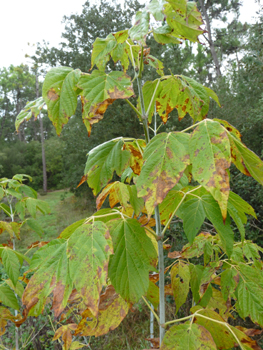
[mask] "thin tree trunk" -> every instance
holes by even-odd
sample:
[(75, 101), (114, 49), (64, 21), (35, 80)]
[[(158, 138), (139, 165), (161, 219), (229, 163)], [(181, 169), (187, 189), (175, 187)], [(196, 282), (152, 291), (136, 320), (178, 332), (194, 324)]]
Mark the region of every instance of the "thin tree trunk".
[(221, 77), (222, 75), (220, 68), (220, 65), (217, 54), (215, 50), (215, 48), (211, 33), (211, 28), (209, 18), (203, 0), (199, 0), (199, 1), (203, 15), (205, 19), (206, 26), (208, 33), (208, 38), (205, 37), (209, 44), (210, 48), (210, 49), (215, 66), (216, 70), (216, 73), (217, 77)]
[[(46, 162), (45, 154), (44, 141), (44, 137), (43, 124), (43, 120), (41, 114), (41, 113), (39, 114), (40, 126), (41, 139), (42, 153), (42, 157), (43, 175), (43, 191), (46, 192), (47, 192), (47, 181)], [(37, 73), (36, 71), (36, 96), (38, 99), (39, 95), (39, 83)]]

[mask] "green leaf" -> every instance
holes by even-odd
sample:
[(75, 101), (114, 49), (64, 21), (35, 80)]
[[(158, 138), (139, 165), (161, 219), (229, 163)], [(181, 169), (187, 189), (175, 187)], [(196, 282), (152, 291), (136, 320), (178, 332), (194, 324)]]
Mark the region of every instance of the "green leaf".
[(25, 205), (26, 207), (25, 201), (18, 201), (15, 205), (15, 209), (21, 220), (24, 220), (25, 214)]
[(32, 116), (36, 120), (42, 109), (45, 104), (43, 97), (40, 97), (35, 100), (27, 103), (26, 105), (21, 111), (16, 118), (15, 125), (16, 131), (18, 131), (20, 125), (25, 121), (28, 121)]
[(35, 219), (27, 219), (26, 222), (30, 228), (34, 231), (41, 237), (44, 232), (43, 228), (42, 227), (39, 222)]
[(144, 207), (144, 203), (143, 199), (138, 197), (137, 190), (136, 186), (134, 185), (130, 186), (128, 186), (129, 194), (130, 196), (129, 201), (133, 208), (135, 212), (135, 215), (138, 216), (143, 209)]
[(81, 73), (79, 69), (74, 70), (68, 67), (57, 67), (51, 69), (47, 74), (44, 81), (43, 85), (42, 94), (48, 108), (48, 115), (54, 126), (58, 135), (61, 133), (63, 127), (68, 121), (71, 116), (75, 113), (77, 105), (77, 84), (79, 80)]
[(147, 6), (146, 8), (154, 17), (157, 21), (162, 21), (164, 20), (163, 7), (165, 3), (165, 1), (163, 0), (152, 0)]
[(91, 58), (91, 70), (96, 64), (98, 68), (99, 69), (104, 71), (106, 65), (110, 58), (110, 52), (116, 47), (117, 43), (117, 42), (113, 34), (109, 34), (106, 39), (102, 38), (96, 38), (95, 42), (93, 44), (93, 48)]
[(5, 282), (21, 299), (24, 291), (24, 288), (22, 284), (21, 284), (19, 280), (16, 284), (15, 286), (10, 279), (6, 280), (5, 281)]
[(2, 200), (3, 196), (4, 198), (5, 193), (2, 187), (0, 187), (0, 200)]
[(155, 57), (151, 55), (147, 55), (144, 59), (144, 64), (152, 66), (160, 76), (163, 76), (164, 74), (163, 70), (164, 68), (163, 63)]
[[(198, 312), (208, 318), (197, 317), (199, 316), (196, 315), (195, 319), (197, 324), (204, 327), (211, 334), (214, 341), (217, 347), (217, 349), (230, 349), (234, 347), (236, 342), (235, 339), (226, 326), (224, 326), (225, 321), (219, 314), (212, 310), (206, 309), (202, 310), (198, 310), (200, 311)], [(223, 322), (221, 323), (222, 324), (211, 321), (213, 320)], [(191, 311), (194, 312), (196, 308), (192, 308)]]
[(181, 217), (183, 220), (183, 225), (185, 233), (190, 243), (193, 243), (194, 239), (201, 227), (204, 221), (206, 216), (201, 198), (197, 197), (194, 197), (182, 204), (181, 209), (180, 208)]
[(155, 29), (153, 29), (154, 40), (160, 44), (180, 44), (181, 42), (178, 38), (174, 37), (172, 32), (173, 32), (172, 28), (167, 24), (166, 24), (161, 27), (159, 27)]
[(227, 215), (227, 203), (230, 189), (229, 184), (229, 176), (226, 170), (230, 167), (231, 161), (230, 150), (230, 146), (227, 134), (222, 126), (218, 122), (214, 122), (210, 120), (205, 120), (197, 126), (192, 134), (190, 141), (190, 156), (192, 164), (192, 173), (195, 180), (197, 181), (209, 191), (218, 203), (221, 209), (221, 210), (224, 221)]
[(231, 268), (229, 268), (222, 272), (221, 277), (221, 289), (222, 295), (225, 301), (227, 301), (229, 294), (232, 294), (235, 290), (237, 286), (237, 279), (236, 277), (238, 273), (235, 269)]
[(89, 154), (85, 169), (84, 174), (88, 176), (88, 184), (93, 190), (94, 195), (97, 195), (102, 188), (110, 181), (113, 176), (114, 171), (116, 171), (117, 175), (120, 176), (129, 163), (130, 158), (130, 154), (128, 150), (123, 150), (124, 143), (122, 138), (118, 138), (106, 142), (96, 147), (89, 152)]
[(180, 324), (171, 327), (166, 333), (160, 348), (160, 350), (175, 350), (173, 349), (182, 350), (195, 350), (199, 349), (208, 350), (216, 350), (217, 348), (211, 335), (208, 330), (201, 326), (196, 324)]
[(87, 219), (82, 219), (78, 221), (65, 228), (60, 234), (58, 238), (61, 238), (68, 239), (74, 232), (79, 226), (83, 225), (86, 220)]
[(171, 282), (175, 301), (176, 307), (176, 313), (177, 313), (179, 309), (185, 302), (187, 298), (189, 292), (190, 274), (189, 266), (180, 261), (172, 267), (171, 272)]
[(8, 285), (2, 284), (0, 286), (0, 302), (7, 306), (12, 308), (16, 310), (19, 310), (20, 308), (16, 297), (14, 292)]
[(41, 211), (43, 214), (47, 214), (50, 213), (50, 208), (48, 203), (44, 201), (32, 198), (27, 198), (26, 201), (26, 207), (33, 218), (36, 218), (36, 214), (37, 210)]
[(136, 183), (136, 185), (139, 197), (143, 197), (148, 214), (149, 217), (157, 205), (162, 202), (167, 194), (178, 182), (182, 176), (187, 166), (190, 163), (188, 149), (189, 135), (176, 132), (167, 133), (163, 133), (159, 134), (152, 139), (145, 149), (143, 158), (146, 159)]
[(218, 204), (211, 195), (204, 195), (203, 197), (202, 195), (203, 204), (206, 214), (207, 217), (211, 222), (215, 228), (218, 233), (224, 249), (229, 257), (231, 256), (233, 250), (234, 238), (234, 234), (231, 228), (230, 222), (230, 218), (228, 215), (224, 224)]
[(114, 220), (108, 223), (109, 229), (113, 240), (114, 254), (110, 259), (109, 268), (109, 277), (117, 293), (119, 293), (124, 299), (133, 303), (137, 302), (140, 298), (143, 295), (147, 292), (149, 284), (149, 279), (148, 275), (150, 270), (152, 270), (151, 264), (156, 258), (157, 254), (155, 248), (150, 239), (147, 235), (144, 229), (138, 221), (134, 219)]
[(82, 97), (83, 111), (83, 121), (90, 135), (92, 125), (100, 121), (106, 111), (107, 107), (117, 99), (126, 99), (134, 95), (134, 93), (130, 77), (119, 71), (114, 71), (108, 74), (97, 70), (95, 70), (90, 74), (82, 73), (81, 77), (77, 86), (84, 91), (81, 92)]
[(159, 305), (159, 288), (156, 284), (151, 281), (149, 281), (149, 288), (148, 288), (146, 296), (147, 298), (153, 306), (155, 310), (157, 310)]
[(168, 0), (169, 4), (165, 4), (164, 9), (164, 13), (166, 17), (167, 24), (173, 29), (173, 35), (177, 37), (185, 40), (187, 39), (193, 42), (198, 42), (198, 36), (205, 32), (200, 27), (203, 23), (202, 19), (201, 14), (197, 9), (195, 2), (187, 2), (187, 0), (173, 1), (175, 0)]
[[(142, 89), (143, 93), (145, 110), (147, 112), (148, 118), (149, 123), (151, 123), (155, 108), (155, 102), (156, 96), (158, 96), (161, 90), (161, 86), (160, 81), (161, 80), (157, 79), (153, 81), (148, 81), (144, 84)], [(140, 99), (138, 99), (138, 105), (140, 112), (141, 110)]]
[[(173, 213), (180, 203), (184, 195), (183, 194), (183, 193), (176, 190), (171, 190), (167, 195), (163, 201), (160, 205), (159, 208), (161, 220), (162, 225), (166, 225), (170, 218), (171, 213)], [(179, 209), (180, 208), (176, 209), (179, 210)]]
[(146, 37), (148, 33), (149, 29), (149, 23), (150, 17), (148, 12), (144, 10), (142, 11), (137, 11), (135, 19), (135, 23), (133, 27), (129, 29), (129, 35), (132, 41), (137, 41), (143, 46), (147, 45), (146, 44)]
[(12, 249), (5, 247), (2, 252), (1, 254), (2, 262), (4, 266), (6, 272), (10, 279), (13, 283), (15, 285), (17, 283), (20, 271), (20, 263), (18, 258), (16, 254)]
[(118, 43), (111, 53), (111, 56), (115, 64), (119, 60), (123, 68), (124, 73), (126, 72), (129, 66), (129, 47), (127, 43), (126, 42), (122, 43)]
[(228, 134), (231, 146), (231, 151), (232, 161), (238, 169), (240, 171), (244, 174), (252, 177), (262, 185), (263, 185), (263, 163), (259, 157), (255, 153), (250, 150), (239, 140), (235, 137), (229, 133)]
[(0, 206), (0, 210), (3, 210), (5, 213), (6, 214), (10, 217), (11, 217), (11, 214), (10, 207), (5, 204), (6, 203), (1, 203)]
[(231, 191), (230, 191), (228, 200), (235, 208), (238, 212), (242, 219), (243, 223), (246, 223), (247, 221), (248, 220), (244, 220), (244, 214), (248, 214), (252, 216), (256, 219), (257, 219), (257, 217), (254, 210), (251, 205), (250, 205), (245, 201), (238, 195)]
[(19, 192), (25, 196), (30, 197), (37, 199), (38, 193), (37, 195), (37, 191), (36, 191), (32, 188), (26, 185), (22, 184), (19, 188)]

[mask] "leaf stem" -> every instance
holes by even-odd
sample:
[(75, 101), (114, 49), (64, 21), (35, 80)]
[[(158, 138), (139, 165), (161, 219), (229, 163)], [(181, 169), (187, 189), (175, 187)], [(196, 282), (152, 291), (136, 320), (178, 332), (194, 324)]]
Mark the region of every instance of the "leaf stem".
[(158, 323), (159, 324), (160, 324), (160, 320), (158, 316), (154, 310), (148, 302), (144, 296), (142, 296), (142, 298), (151, 311), (155, 317)]
[(194, 128), (199, 125), (199, 124), (203, 122), (203, 120), (199, 122), (198, 122), (183, 130), (180, 132), (185, 132)]
[(127, 99), (124, 100), (129, 104), (129, 105), (141, 119), (143, 118), (142, 115), (134, 105)]

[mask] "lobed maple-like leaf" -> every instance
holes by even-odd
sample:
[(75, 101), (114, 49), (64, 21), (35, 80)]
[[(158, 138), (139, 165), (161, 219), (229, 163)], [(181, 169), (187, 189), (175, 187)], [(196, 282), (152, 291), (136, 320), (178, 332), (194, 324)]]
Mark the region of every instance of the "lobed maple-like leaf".
[(104, 71), (107, 62), (109, 61), (110, 57), (110, 52), (116, 47), (117, 43), (117, 42), (114, 35), (113, 34), (109, 34), (106, 39), (102, 38), (96, 38), (96, 39), (93, 44), (93, 48), (91, 58), (91, 70), (95, 64), (96, 64), (99, 69)]
[(161, 203), (169, 191), (175, 186), (182, 176), (186, 168), (190, 163), (188, 147), (189, 138), (189, 134), (184, 134), (176, 132), (171, 132), (169, 133), (162, 133), (154, 137), (147, 146), (144, 152), (144, 156), (145, 162), (142, 168), (142, 170), (136, 182), (136, 186), (138, 191), (138, 196), (144, 198), (146, 209), (150, 217), (155, 207), (160, 203)]
[(192, 134), (190, 141), (190, 155), (192, 166), (192, 173), (195, 180), (197, 181), (209, 191), (218, 203), (221, 209), (223, 218), (225, 221), (227, 213), (227, 203), (230, 189), (229, 182), (229, 177), (227, 170), (231, 164), (230, 145), (227, 133), (223, 127), (218, 123), (207, 119), (198, 125)]
[(106, 111), (108, 106), (112, 104), (117, 99), (126, 99), (134, 95), (132, 84), (130, 78), (122, 72), (118, 71), (114, 71), (108, 74), (98, 70), (94, 70), (91, 74), (82, 73), (77, 86), (82, 90), (81, 94), (82, 98), (83, 112), (83, 121), (90, 135), (92, 125), (100, 121)]
[(32, 116), (36, 120), (42, 109), (45, 104), (43, 97), (39, 97), (39, 98), (26, 104), (26, 105), (17, 116), (16, 118), (15, 125), (16, 130), (18, 131), (20, 125), (25, 121), (28, 121)]
[(181, 41), (173, 35), (173, 29), (167, 24), (166, 24), (161, 27), (160, 27), (153, 29), (154, 40), (160, 44), (181, 44)]
[[(46, 299), (51, 292), (53, 293), (53, 308), (57, 317), (65, 307), (72, 290), (76, 288), (82, 298), (85, 305), (90, 308), (93, 314), (97, 316), (98, 310), (98, 303), (102, 286), (106, 284), (109, 257), (112, 253), (112, 245), (108, 230), (104, 223), (97, 221), (96, 222), (79, 226), (69, 238), (68, 240), (62, 239), (58, 239), (53, 241), (39, 249), (33, 256), (30, 267), (32, 269), (37, 269), (27, 285), (23, 298), (23, 302), (29, 311), (40, 299), (40, 305)], [(41, 313), (41, 306), (39, 310)]]
[(120, 219), (110, 221), (108, 225), (113, 242), (114, 254), (110, 259), (109, 268), (109, 277), (117, 293), (118, 293), (127, 301), (134, 303), (138, 301), (142, 295), (146, 293), (149, 285), (149, 281), (148, 277), (149, 271), (153, 269), (151, 265), (156, 260), (157, 254), (156, 250), (151, 240), (147, 235), (144, 229), (138, 221), (134, 219)]
[(77, 105), (77, 99), (78, 91), (77, 84), (81, 75), (81, 71), (78, 69), (74, 70), (68, 67), (57, 67), (51, 69), (47, 74), (44, 81), (43, 85), (42, 94), (48, 108), (48, 116), (56, 130), (57, 134), (60, 135), (63, 127), (68, 121), (71, 116), (75, 113)]

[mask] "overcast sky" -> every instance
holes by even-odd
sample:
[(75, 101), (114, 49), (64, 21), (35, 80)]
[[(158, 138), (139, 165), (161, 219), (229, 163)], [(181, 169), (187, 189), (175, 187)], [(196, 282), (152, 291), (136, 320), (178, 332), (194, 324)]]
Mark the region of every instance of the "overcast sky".
[[(61, 34), (64, 28), (61, 22), (64, 15), (68, 16), (73, 13), (81, 14), (82, 6), (86, 0), (75, 0), (71, 1), (63, 0), (47, 0), (43, 1), (33, 0), (0, 0), (0, 68), (7, 67), (12, 64), (17, 65), (28, 62), (24, 54), (33, 54), (32, 45), (38, 42), (46, 41), (55, 47), (61, 40)], [(255, 4), (255, 0), (243, 0), (244, 5), (241, 12), (241, 22), (252, 22), (259, 5)]]

